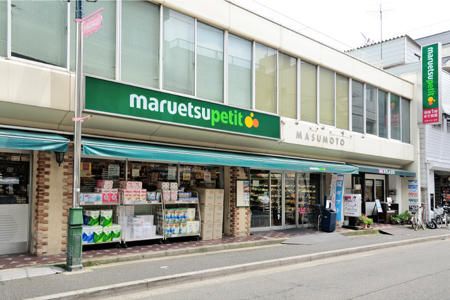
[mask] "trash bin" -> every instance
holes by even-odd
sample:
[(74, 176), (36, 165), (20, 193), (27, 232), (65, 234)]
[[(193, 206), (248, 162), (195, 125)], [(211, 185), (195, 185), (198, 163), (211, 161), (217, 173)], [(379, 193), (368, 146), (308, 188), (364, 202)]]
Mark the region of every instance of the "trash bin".
[(321, 230), (325, 232), (334, 232), (336, 228), (336, 213), (334, 210), (330, 209), (325, 209), (324, 211), (323, 209), (320, 225)]
[(82, 254), (82, 231), (83, 217), (82, 208), (69, 208), (68, 232), (67, 251), (66, 269), (69, 271), (78, 270), (82, 268), (82, 260), (81, 262)]

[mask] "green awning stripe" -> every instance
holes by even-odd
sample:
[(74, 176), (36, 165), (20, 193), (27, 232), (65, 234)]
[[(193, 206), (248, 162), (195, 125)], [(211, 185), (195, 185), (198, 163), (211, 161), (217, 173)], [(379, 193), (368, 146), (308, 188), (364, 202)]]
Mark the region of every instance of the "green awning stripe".
[(399, 169), (388, 168), (382, 167), (378, 167), (362, 165), (357, 165), (358, 168), (360, 173), (372, 173), (376, 174), (393, 175), (401, 176), (406, 177), (416, 177), (416, 173), (415, 172)]
[(31, 132), (18, 130), (0, 129), (0, 148), (10, 149), (25, 150), (53, 151), (58, 152), (66, 152), (68, 147), (69, 141), (68, 139), (56, 134), (52, 134), (36, 132)]
[(82, 142), (83, 144), (83, 154), (89, 156), (94, 156), (116, 158), (124, 158), (160, 162), (224, 166), (247, 167), (255, 169), (263, 169), (307, 172), (340, 173), (358, 173), (358, 168), (351, 165), (293, 159), (259, 155), (255, 155), (218, 151), (196, 149), (179, 147), (165, 146), (144, 144), (116, 141), (84, 138)]

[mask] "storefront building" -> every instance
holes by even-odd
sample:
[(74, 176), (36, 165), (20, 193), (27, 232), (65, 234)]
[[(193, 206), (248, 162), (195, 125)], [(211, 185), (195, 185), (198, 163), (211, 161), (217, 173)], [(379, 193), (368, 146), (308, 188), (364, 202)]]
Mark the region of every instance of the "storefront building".
[[(416, 115), (413, 84), (369, 65), (226, 1), (164, 1), (164, 6), (158, 1), (98, 1), (85, 3), (88, 13), (102, 7), (104, 23), (100, 31), (85, 39), (85, 103), (82, 142), (83, 146), (81, 190), (86, 211), (112, 211), (114, 224), (129, 217), (152, 216), (132, 219), (142, 226), (131, 234), (122, 227), (126, 240), (165, 238), (199, 234), (202, 238), (219, 238), (223, 235), (244, 236), (254, 231), (315, 225), (315, 210), (329, 201), (335, 202), (337, 184), (345, 194), (362, 193), (365, 202), (393, 200), (399, 211), (407, 208), (407, 178), (418, 179), (414, 170), (416, 135)], [(74, 47), (73, 3), (50, 1), (42, 5), (12, 0), (11, 10), (0, 2), (0, 110), (0, 122), (5, 130), (17, 130), (24, 136), (31, 133), (52, 134), (71, 141), (73, 134), (74, 80)], [(27, 242), (27, 251), (40, 255), (64, 252), (67, 211), (72, 199), (72, 152), (70, 143), (60, 167), (51, 149), (27, 148), (31, 152), (29, 170), (19, 166), (13, 177), (7, 169), (8, 178), (30, 176), (28, 190), (30, 235)], [(11, 153), (13, 147), (0, 143), (1, 166), (16, 158), (1, 153)], [(99, 208), (96, 193), (111, 201)], [(0, 187), (0, 195), (10, 193), (7, 181)], [(216, 199), (211, 207), (203, 200), (206, 196)], [(198, 222), (199, 230), (192, 229), (187, 222)], [(146, 203), (130, 205), (127, 198)], [(129, 188), (146, 194), (133, 195)], [(112, 194), (119, 194), (122, 201), (117, 202)], [(25, 250), (3, 250), (7, 254)]]
[(439, 68), (436, 72), (439, 78), (439, 107), (440, 121), (434, 124), (424, 124), (422, 119), (418, 120), (419, 146), (418, 150), (417, 169), (421, 179), (420, 183), (412, 178), (409, 183), (410, 206), (413, 211), (417, 206), (419, 198), (426, 208), (427, 216), (438, 206), (444, 205), (450, 200), (449, 195), (450, 161), (446, 151), (450, 146), (450, 129), (449, 125), (450, 107), (450, 75), (449, 71), (450, 45), (449, 31), (413, 40), (414, 39), (406, 35), (383, 42), (383, 61), (380, 61), (379, 55), (380, 43), (352, 50), (348, 53), (354, 56), (383, 67), (387, 71), (415, 83), (416, 94), (420, 96), (420, 101), (416, 101), (417, 111), (422, 112), (422, 97), (423, 93), (422, 74), (422, 47), (437, 43), (441, 43), (436, 59), (439, 63)]

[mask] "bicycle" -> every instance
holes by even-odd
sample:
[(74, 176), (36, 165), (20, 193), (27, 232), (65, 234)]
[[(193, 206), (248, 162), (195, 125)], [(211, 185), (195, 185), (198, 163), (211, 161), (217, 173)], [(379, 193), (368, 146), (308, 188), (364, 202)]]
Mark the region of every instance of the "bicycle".
[(415, 213), (413, 213), (413, 215), (411, 219), (412, 228), (416, 231), (420, 228), (423, 228), (421, 229), (425, 230), (425, 225), (423, 221), (423, 207), (424, 206), (420, 205)]

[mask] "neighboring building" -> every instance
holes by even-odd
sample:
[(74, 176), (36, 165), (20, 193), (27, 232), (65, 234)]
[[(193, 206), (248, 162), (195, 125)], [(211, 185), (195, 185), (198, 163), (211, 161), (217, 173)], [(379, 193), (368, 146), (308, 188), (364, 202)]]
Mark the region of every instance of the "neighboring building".
[[(450, 45), (450, 31), (444, 32), (413, 40), (408, 36), (399, 37), (383, 42), (383, 51), (386, 55), (382, 65), (385, 70), (415, 83), (415, 93), (420, 100), (416, 101), (418, 116), (420, 140), (420, 150), (419, 155), (420, 159), (421, 189), (422, 199), (426, 200), (426, 204), (430, 211), (446, 202), (450, 201), (450, 158), (447, 154), (450, 147)], [(441, 79), (441, 103), (442, 123), (437, 125), (423, 125), (421, 118), (422, 94), (421, 57), (421, 47), (434, 43), (441, 43), (441, 57), (442, 69), (439, 74)], [(379, 64), (376, 58), (372, 55), (380, 43), (373, 44), (346, 52), (361, 59), (367, 59), (368, 63)]]
[[(110, 1), (84, 2), (89, 13), (103, 6), (103, 28), (85, 39), (86, 111), (91, 117), (83, 122), (83, 164), (81, 193), (96, 192), (96, 179), (112, 179), (116, 189), (119, 180), (140, 181), (148, 191), (168, 188), (163, 182), (176, 182), (185, 189), (212, 188), (225, 190), (224, 205), (213, 211), (201, 206), (203, 224), (223, 217), (223, 221), (204, 229), (201, 236), (247, 236), (251, 231), (306, 226), (315, 222), (314, 209), (335, 195), (336, 173), (344, 176), (344, 192), (363, 194), (362, 210), (371, 216), (376, 198), (385, 204), (390, 197), (398, 211), (408, 210), (408, 180), (416, 178), (419, 133), (416, 128), (418, 114), (414, 84), (225, 1), (220, 0), (166, 1)], [(74, 2), (57, 1), (35, 2), (11, 0), (11, 9), (6, 9), (6, 1), (0, 2), (0, 170), (0, 227), (0, 254), (29, 251), (38, 255), (52, 254), (66, 251), (67, 209), (72, 205), (72, 153), (74, 97)], [(157, 217), (161, 211), (157, 204), (137, 208), (133, 211), (110, 205), (95, 207), (113, 209), (118, 221), (129, 214), (150, 214), (155, 216), (148, 232), (139, 231), (141, 239), (149, 238), (148, 233), (158, 225), (157, 233), (183, 234), (179, 211), (170, 221), (170, 229)], [(171, 193), (161, 193), (164, 198), (174, 201)], [(186, 193), (174, 194), (180, 197), (196, 197)], [(60, 153), (67, 151), (62, 162)]]

